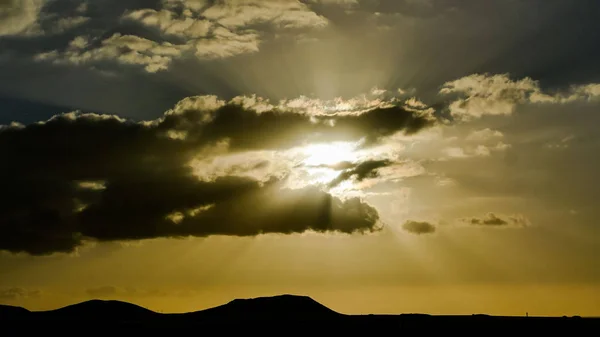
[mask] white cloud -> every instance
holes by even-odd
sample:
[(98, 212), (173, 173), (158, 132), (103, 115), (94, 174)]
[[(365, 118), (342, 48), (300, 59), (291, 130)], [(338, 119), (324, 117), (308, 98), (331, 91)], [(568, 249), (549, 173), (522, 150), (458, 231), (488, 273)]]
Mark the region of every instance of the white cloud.
[(549, 93), (543, 92), (538, 83), (530, 78), (525, 78), (518, 80), (511, 80), (507, 74), (490, 75), (486, 74), (473, 74), (456, 80), (445, 83), (439, 93), (444, 94), (462, 94), (465, 98), (460, 98), (451, 103), (449, 107), (451, 113), (454, 117), (464, 120), (479, 118), (485, 115), (511, 115), (519, 104), (534, 103), (566, 103), (581, 99), (591, 99), (600, 96), (600, 84), (588, 84), (571, 87), (567, 92)]
[(2, 0), (0, 3), (0, 36), (7, 35), (30, 35), (39, 33), (39, 27), (37, 24), (38, 17), (45, 0)]
[(207, 36), (213, 26), (212, 22), (208, 20), (196, 18), (189, 16), (178, 17), (174, 12), (164, 9), (160, 10), (148, 9), (141, 9), (125, 14), (123, 18), (126, 20), (132, 20), (137, 21), (147, 26), (150, 26), (158, 28), (164, 33), (168, 35), (174, 35), (187, 38), (197, 38)]
[(484, 128), (486, 129), (476, 130), (472, 131), (465, 139), (465, 140), (470, 141), (483, 142), (492, 139), (502, 138), (504, 136), (500, 131), (489, 129), (491, 128)]
[(323, 27), (327, 25), (327, 20), (323, 17), (318, 15), (312, 11), (305, 5), (298, 1), (286, 0), (273, 1), (255, 0), (238, 0), (234, 1), (225, 1), (217, 3), (203, 10), (202, 15), (207, 18), (216, 22), (221, 25), (231, 29), (237, 29), (246, 27), (250, 25), (267, 23), (282, 28), (306, 28)]
[[(257, 52), (267, 29), (311, 29), (324, 27), (329, 23), (326, 19), (312, 11), (309, 7), (300, 2), (292, 0), (267, 1), (257, 0), (231, 0), (212, 3), (199, 0), (163, 0), (161, 9), (141, 9), (125, 13), (121, 19), (134, 21), (146, 26), (157, 28), (162, 34), (179, 38), (182, 43), (168, 46), (179, 51), (191, 51), (198, 59), (213, 59), (230, 57), (241, 54)], [(184, 54), (169, 55), (168, 60), (154, 48), (146, 48), (144, 58), (139, 55), (128, 55), (127, 60), (122, 60), (123, 56), (114, 57), (125, 63), (144, 64), (148, 72), (155, 72), (167, 68), (171, 58), (179, 57)], [(157, 45), (164, 47), (164, 43), (153, 42)]]
[(516, 104), (526, 102), (530, 94), (540, 90), (537, 82), (527, 78), (517, 81), (512, 81), (508, 76), (503, 74), (490, 76), (486, 75), (474, 74), (457, 80), (445, 83), (440, 93), (444, 94), (459, 93), (465, 94), (467, 98), (455, 100), (450, 106), (451, 113), (455, 116), (467, 118), (470, 117), (480, 117), (484, 115), (509, 115), (513, 113)]
[(235, 33), (223, 27), (217, 27), (213, 32), (212, 38), (202, 39), (196, 41), (194, 46), (195, 50), (195, 54), (198, 58), (205, 59), (225, 58), (241, 54), (257, 52), (259, 50), (260, 38), (258, 34), (253, 32), (249, 32)]
[(102, 42), (97, 48), (86, 49), (88, 42), (86, 37), (77, 37), (70, 42), (69, 47), (64, 51), (60, 52), (55, 50), (36, 55), (35, 59), (39, 61), (51, 61), (57, 63), (68, 63), (78, 65), (90, 62), (98, 62), (115, 60), (119, 63), (133, 65), (140, 65), (144, 66), (146, 71), (152, 73), (166, 69), (174, 57), (180, 56), (183, 50), (181, 46), (172, 44), (167, 42), (159, 43), (133, 35), (123, 35), (116, 33)]
[(252, 178), (258, 181), (266, 181), (270, 178), (275, 176), (280, 177), (289, 172), (292, 168), (293, 163), (289, 157), (275, 151), (251, 151), (242, 153), (224, 154), (212, 157), (200, 156), (196, 159), (192, 160), (190, 164), (194, 171), (194, 173), (201, 181), (213, 181), (219, 177), (230, 176), (245, 177)]
[(74, 28), (88, 22), (90, 18), (82, 16), (77, 16), (73, 17), (67, 17), (61, 18), (57, 20), (53, 23), (52, 27), (47, 33), (58, 34)]
[[(44, 6), (49, 0), (0, 0), (0, 36), (7, 35), (36, 36), (51, 34), (59, 34), (74, 28), (88, 22), (91, 18), (80, 15), (63, 17), (54, 15), (48, 15), (42, 12)], [(86, 8), (79, 6), (76, 11), (80, 14), (85, 12)], [(46, 22), (43, 29), (39, 22)]]
[(446, 156), (453, 158), (464, 158), (469, 157), (463, 148), (459, 147), (449, 147), (443, 150)]
[(167, 115), (172, 114), (181, 114), (187, 110), (206, 111), (214, 110), (219, 108), (225, 105), (226, 103), (225, 101), (220, 99), (214, 95), (204, 95), (202, 96), (193, 96), (185, 98), (180, 101), (176, 104), (174, 108), (166, 112)]
[(504, 151), (510, 147), (510, 145), (499, 141), (496, 145), (481, 145), (483, 144), (475, 145), (455, 146), (447, 147), (442, 150), (442, 156), (439, 160), (446, 160), (452, 158), (459, 158), (486, 157), (492, 155), (493, 152), (499, 152)]

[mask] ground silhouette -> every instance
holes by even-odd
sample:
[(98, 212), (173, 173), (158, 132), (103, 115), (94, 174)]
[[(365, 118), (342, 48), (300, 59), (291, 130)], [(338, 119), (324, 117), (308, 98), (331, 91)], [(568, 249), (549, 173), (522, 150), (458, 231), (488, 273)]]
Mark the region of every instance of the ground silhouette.
[(61, 331), (67, 327), (93, 328), (95, 332), (102, 331), (123, 331), (127, 329), (139, 333), (153, 332), (160, 330), (170, 332), (199, 332), (209, 328), (218, 328), (221, 332), (241, 329), (249, 331), (287, 333), (298, 331), (321, 331), (316, 329), (332, 329), (337, 332), (368, 332), (393, 330), (415, 333), (456, 330), (460, 332), (484, 333), (492, 331), (496, 332), (519, 333), (563, 332), (572, 335), (577, 332), (600, 328), (600, 318), (562, 317), (503, 317), (478, 314), (459, 316), (443, 316), (419, 314), (381, 315), (350, 315), (339, 313), (306, 296), (281, 295), (272, 297), (262, 297), (250, 299), (236, 299), (221, 306), (193, 312), (176, 314), (158, 313), (131, 303), (115, 301), (92, 300), (49, 311), (30, 311), (24, 308), (4, 305), (0, 306), (0, 334), (4, 331), (53, 331), (57, 329)]
[(24, 308), (7, 305), (0, 305), (0, 319), (4, 319), (16, 317), (23, 317), (26, 315), (31, 313), (30, 311)]
[(305, 320), (323, 320), (339, 318), (341, 314), (334, 311), (307, 296), (281, 295), (270, 297), (262, 297), (250, 299), (236, 299), (226, 304), (212, 308), (182, 315), (183, 317), (191, 319), (208, 320), (212, 320), (225, 318), (229, 320), (268, 320), (279, 319), (294, 320), (298, 319)]

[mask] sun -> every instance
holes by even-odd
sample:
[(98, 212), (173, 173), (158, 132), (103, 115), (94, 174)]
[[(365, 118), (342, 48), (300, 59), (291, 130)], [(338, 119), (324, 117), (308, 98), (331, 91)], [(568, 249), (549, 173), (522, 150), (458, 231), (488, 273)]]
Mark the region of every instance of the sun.
[(356, 144), (345, 142), (336, 142), (332, 143), (324, 143), (307, 145), (301, 149), (303, 159), (302, 164), (303, 168), (307, 174), (309, 184), (327, 184), (336, 178), (344, 168), (343, 163), (356, 161), (357, 155), (355, 152)]
[(356, 147), (355, 143), (343, 142), (335, 142), (333, 143), (324, 143), (307, 145), (301, 151), (305, 157), (305, 158), (302, 162), (305, 166), (310, 167), (332, 168), (333, 165), (344, 162), (352, 162), (356, 159), (356, 155), (354, 151)]

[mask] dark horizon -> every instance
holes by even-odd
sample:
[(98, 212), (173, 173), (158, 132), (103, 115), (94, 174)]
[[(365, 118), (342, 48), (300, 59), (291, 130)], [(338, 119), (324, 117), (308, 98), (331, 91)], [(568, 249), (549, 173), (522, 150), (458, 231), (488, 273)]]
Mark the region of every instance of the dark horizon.
[(491, 315), (484, 312), (480, 312), (469, 314), (464, 314), (442, 313), (434, 314), (423, 312), (380, 313), (375, 312), (366, 314), (350, 314), (338, 311), (334, 309), (323, 305), (308, 295), (288, 294), (281, 294), (279, 295), (254, 297), (246, 298), (235, 298), (220, 305), (203, 308), (199, 308), (196, 310), (184, 312), (168, 312), (160, 310), (153, 310), (132, 302), (116, 299), (105, 299), (97, 298), (74, 303), (46, 310), (30, 310), (24, 307), (11, 305), (0, 303), (0, 307), (22, 308), (32, 313), (45, 313), (57, 311), (68, 308), (75, 307), (81, 307), (88, 304), (101, 303), (120, 305), (122, 304), (131, 305), (147, 310), (152, 313), (168, 315), (177, 315), (201, 312), (217, 308), (224, 307), (238, 301), (246, 301), (250, 302), (254, 301), (267, 299), (296, 298), (306, 298), (318, 305), (322, 306), (332, 311), (333, 313), (346, 316), (368, 316), (372, 315), (379, 316), (421, 315), (427, 316), (450, 317), (484, 316), (495, 317), (518, 318), (524, 317), (533, 318), (580, 318), (600, 319), (600, 316), (588, 316), (574, 315), (570, 316), (564, 315), (555, 316), (537, 315), (526, 312), (522, 315)]
[[(387, 316), (416, 315), (446, 317), (456, 317), (479, 316), (497, 317), (518, 318), (581, 318), (600, 319), (598, 316), (583, 316), (577, 315), (569, 316), (565, 315), (559, 316), (543, 316), (530, 315), (527, 311), (522, 315), (506, 316), (490, 315), (485, 313), (457, 314), (448, 313), (444, 314), (435, 314), (416, 312), (390, 313), (349, 314), (337, 311), (331, 308), (324, 306), (320, 303), (309, 296), (304, 295), (286, 294), (279, 295), (249, 298), (235, 298), (230, 301), (217, 306), (209, 307), (187, 312), (173, 312), (155, 311), (137, 304), (131, 302), (114, 299), (93, 299), (47, 310), (31, 310), (21, 307), (2, 304), (0, 302), (0, 307), (20, 308), (25, 309), (31, 313), (47, 313), (60, 311), (64, 309), (79, 307), (93, 306), (97, 304), (103, 305), (118, 306), (123, 305), (127, 306), (131, 305), (146, 310), (151, 313), (169, 315), (178, 315), (204, 312), (219, 308), (226, 307), (235, 303), (244, 301), (251, 302), (266, 300), (280, 300), (283, 302), (291, 300), (293, 306), (293, 301), (302, 298), (312, 301), (315, 306), (322, 306), (336, 315), (351, 316)], [(294, 313), (294, 307), (288, 308)]]
[(214, 327), (250, 331), (267, 331), (293, 328), (298, 329), (334, 328), (338, 331), (357, 331), (357, 329), (368, 329), (372, 332), (394, 328), (401, 332), (408, 332), (416, 329), (422, 332), (444, 330), (474, 331), (481, 329), (493, 329), (499, 331), (534, 329), (538, 332), (565, 329), (572, 333), (600, 327), (600, 319), (581, 317), (538, 317), (532, 316), (506, 317), (477, 314), (467, 315), (430, 315), (417, 313), (394, 315), (347, 315), (336, 312), (307, 296), (282, 295), (278, 296), (233, 300), (220, 306), (194, 312), (171, 314), (154, 312), (125, 302), (93, 300), (50, 311), (40, 312), (25, 312), (0, 306), (0, 316), (4, 330), (20, 327), (20, 331), (64, 329), (67, 324), (81, 327), (101, 325), (101, 329), (127, 329), (133, 329), (138, 332), (162, 329), (190, 331), (189, 329)]

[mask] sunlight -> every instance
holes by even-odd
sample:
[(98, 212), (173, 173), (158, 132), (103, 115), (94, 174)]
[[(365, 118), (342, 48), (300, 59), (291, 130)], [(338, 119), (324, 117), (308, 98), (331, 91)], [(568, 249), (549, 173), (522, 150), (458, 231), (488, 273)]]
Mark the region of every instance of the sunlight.
[(340, 171), (334, 169), (328, 168), (307, 168), (306, 171), (308, 175), (308, 185), (317, 184), (327, 184), (333, 180), (339, 175)]
[(353, 162), (357, 160), (357, 154), (353, 151), (356, 147), (355, 143), (341, 142), (336, 142), (332, 143), (324, 143), (307, 145), (300, 150), (304, 159), (301, 161), (308, 176), (308, 184), (327, 184), (336, 178), (343, 169), (343, 164), (349, 162)]
[(351, 162), (355, 161), (357, 156), (354, 152), (356, 146), (354, 143), (344, 142), (335, 142), (333, 143), (312, 144), (304, 147), (301, 151), (306, 157), (303, 161), (304, 166), (325, 167), (344, 162)]

